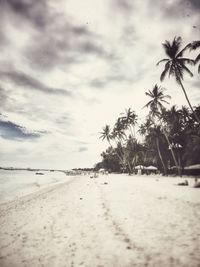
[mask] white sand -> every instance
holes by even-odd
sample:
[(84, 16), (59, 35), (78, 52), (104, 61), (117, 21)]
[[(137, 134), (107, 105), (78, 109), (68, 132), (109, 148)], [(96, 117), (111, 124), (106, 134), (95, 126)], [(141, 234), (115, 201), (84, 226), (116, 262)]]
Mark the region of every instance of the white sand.
[[(195, 189), (191, 187), (181, 187), (173, 185), (181, 179), (167, 178), (161, 178), (157, 181), (158, 176), (152, 177), (141, 177), (121, 175), (100, 176), (96, 179), (91, 179), (86, 176), (74, 177), (64, 183), (52, 185), (39, 191), (0, 205), (0, 266), (35, 266), (65, 266), (70, 267), (74, 266), (95, 267), (170, 266), (199, 266), (200, 260), (200, 189)], [(193, 181), (189, 180), (191, 186)]]

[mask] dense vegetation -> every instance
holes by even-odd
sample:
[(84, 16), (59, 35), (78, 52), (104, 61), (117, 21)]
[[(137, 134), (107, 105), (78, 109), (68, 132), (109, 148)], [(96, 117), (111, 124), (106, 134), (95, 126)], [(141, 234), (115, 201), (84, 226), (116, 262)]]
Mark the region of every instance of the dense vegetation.
[[(174, 106), (169, 107), (171, 97), (166, 94), (166, 89), (156, 84), (153, 88), (145, 93), (149, 98), (149, 102), (145, 106), (149, 111), (148, 115), (143, 123), (139, 124), (137, 114), (129, 108), (126, 112), (117, 118), (116, 122), (112, 128), (107, 124), (103, 129), (100, 138), (108, 141), (109, 147), (101, 155), (103, 160), (95, 165), (95, 169), (104, 168), (113, 172), (125, 172), (134, 173), (136, 165), (142, 165), (146, 166), (151, 165), (157, 166), (160, 171), (165, 175), (174, 170), (177, 174), (181, 174), (183, 167), (188, 165), (200, 163), (200, 106), (193, 107), (188, 97), (183, 84), (183, 78), (185, 73), (194, 76), (188, 65), (194, 66), (199, 64), (200, 58), (200, 54), (194, 59), (184, 57), (184, 53), (200, 48), (200, 41), (195, 41), (187, 45), (181, 50), (182, 41), (180, 37), (176, 38), (171, 43), (167, 41), (163, 44), (164, 51), (167, 57), (158, 62), (158, 64), (165, 62), (165, 67), (161, 74), (160, 80), (163, 81), (167, 75), (174, 77), (177, 83), (181, 88), (188, 103), (189, 108), (184, 106), (180, 107)], [(200, 64), (197, 71), (200, 73)]]

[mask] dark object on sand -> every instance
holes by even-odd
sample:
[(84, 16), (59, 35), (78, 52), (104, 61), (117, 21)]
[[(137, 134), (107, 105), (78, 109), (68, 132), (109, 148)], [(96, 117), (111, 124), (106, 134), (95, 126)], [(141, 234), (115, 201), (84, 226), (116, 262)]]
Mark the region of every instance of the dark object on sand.
[(90, 178), (98, 178), (98, 174), (96, 173), (93, 174), (95, 175), (91, 175)]
[(105, 182), (104, 182), (105, 185), (109, 183)]
[(199, 182), (197, 178), (195, 178), (195, 182), (193, 187), (196, 188), (200, 188), (200, 180)]
[(183, 181), (185, 182), (179, 183), (176, 185), (183, 186), (188, 186), (189, 184), (187, 180)]
[(37, 175), (44, 175), (44, 173), (38, 172), (34, 173)]

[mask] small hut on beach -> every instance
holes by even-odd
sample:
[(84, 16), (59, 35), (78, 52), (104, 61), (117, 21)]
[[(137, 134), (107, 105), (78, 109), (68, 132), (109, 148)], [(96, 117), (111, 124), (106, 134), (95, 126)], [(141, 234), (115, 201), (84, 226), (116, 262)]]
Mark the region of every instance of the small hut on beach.
[(157, 168), (157, 167), (151, 165), (145, 168), (146, 172), (146, 174), (152, 174), (152, 173), (156, 174), (158, 169)]
[(136, 171), (137, 169), (137, 174), (141, 175), (142, 173), (143, 175), (143, 171), (145, 167), (142, 165), (137, 165), (135, 168)]

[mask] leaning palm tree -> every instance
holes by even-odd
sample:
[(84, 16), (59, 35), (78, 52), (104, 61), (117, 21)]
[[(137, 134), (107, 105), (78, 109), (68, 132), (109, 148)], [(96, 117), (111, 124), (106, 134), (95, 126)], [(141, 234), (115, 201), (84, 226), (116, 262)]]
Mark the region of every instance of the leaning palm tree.
[(188, 49), (188, 45), (181, 49), (181, 45), (182, 41), (181, 37), (175, 37), (171, 44), (169, 41), (164, 41), (166, 42), (162, 44), (166, 54), (168, 57), (161, 60), (156, 64), (158, 65), (161, 63), (165, 62), (165, 66), (164, 71), (161, 73), (160, 80), (163, 81), (168, 73), (169, 76), (174, 76), (176, 80), (176, 82), (180, 85), (182, 89), (189, 106), (191, 109), (198, 123), (200, 123), (200, 120), (196, 113), (195, 113), (193, 108), (190, 102), (184, 87), (182, 83), (183, 77), (184, 72), (188, 73), (191, 76), (193, 76), (192, 72), (190, 71), (186, 65), (187, 64), (194, 65), (194, 60), (187, 58), (183, 57), (184, 52)]
[(182, 133), (184, 129), (184, 125), (183, 121), (182, 114), (181, 110), (177, 109), (178, 108), (174, 105), (168, 110), (163, 110), (162, 117), (163, 124), (165, 124), (165, 129), (167, 133), (168, 131), (168, 136), (170, 136), (171, 141), (171, 145), (170, 149), (174, 148), (175, 152), (176, 150), (176, 155), (178, 159), (179, 170), (179, 174), (181, 174), (181, 168), (182, 170), (181, 163), (181, 159), (180, 148), (184, 147), (182, 146)]
[[(117, 139), (118, 143), (121, 144), (125, 141), (128, 142), (128, 139), (126, 134), (125, 131), (126, 130), (128, 126), (127, 122), (125, 122), (124, 117), (119, 117), (116, 122), (113, 131), (113, 137)], [(121, 145), (121, 156), (123, 159), (124, 163), (128, 165), (129, 171), (129, 173), (132, 173), (132, 169), (130, 164), (128, 154), (129, 154), (127, 150), (126, 146)]]
[(122, 117), (121, 118), (122, 124), (124, 125), (124, 129), (129, 129), (131, 133), (132, 139), (135, 135), (134, 130), (134, 128), (137, 122), (137, 116), (135, 112), (130, 109), (132, 108), (127, 108), (129, 109), (125, 110), (125, 115), (124, 113)]
[(121, 156), (119, 154), (116, 149), (113, 148), (112, 143), (111, 145), (111, 140), (114, 138), (113, 133), (109, 125), (105, 125), (105, 127), (103, 127), (103, 131), (99, 133), (101, 134), (100, 139), (102, 139), (102, 141), (106, 139), (110, 146), (113, 150), (113, 151), (115, 150), (116, 154), (119, 159), (119, 160), (121, 163), (122, 164), (123, 164), (123, 160)]
[(113, 129), (112, 136), (113, 139), (116, 143), (117, 149), (118, 147), (119, 154), (123, 162), (123, 165), (126, 165), (126, 160), (128, 158), (124, 155), (126, 154), (125, 147), (123, 145), (124, 140), (127, 138), (124, 129), (125, 131), (124, 125), (121, 118), (118, 118), (115, 124)]
[(146, 141), (151, 143), (151, 144), (155, 143), (157, 152), (161, 163), (163, 168), (164, 175), (167, 175), (167, 170), (163, 155), (162, 156), (161, 150), (162, 134), (161, 127), (159, 126), (153, 126), (155, 127), (151, 127), (148, 129), (148, 133), (147, 136)]
[(118, 141), (122, 141), (126, 136), (125, 131), (124, 133), (125, 128), (124, 127), (124, 123), (123, 123), (121, 118), (118, 118), (114, 126), (113, 132), (112, 133), (113, 137), (118, 139)]
[[(134, 143), (135, 137), (135, 126), (137, 122), (137, 116), (135, 112), (129, 108), (125, 110), (125, 114), (122, 114), (122, 117), (120, 117), (122, 126), (124, 130), (129, 130), (130, 132), (129, 139), (127, 139), (127, 143), (130, 142), (132, 143), (132, 150), (135, 150), (135, 141)], [(132, 174), (132, 169), (129, 160), (128, 161), (128, 165), (131, 172)]]
[[(162, 117), (163, 112), (164, 108), (163, 103), (168, 104), (170, 104), (164, 99), (168, 99), (172, 98), (168, 95), (165, 95), (164, 92), (166, 89), (159, 87), (156, 84), (151, 92), (150, 89), (147, 93), (144, 93), (152, 99), (143, 107), (150, 107), (150, 118), (151, 118), (154, 125), (157, 126), (156, 123), (156, 119), (163, 122)], [(162, 126), (162, 130), (164, 134), (171, 152), (174, 162), (178, 171), (179, 171), (179, 167), (172, 147), (170, 143), (166, 129), (166, 128), (163, 124)]]

